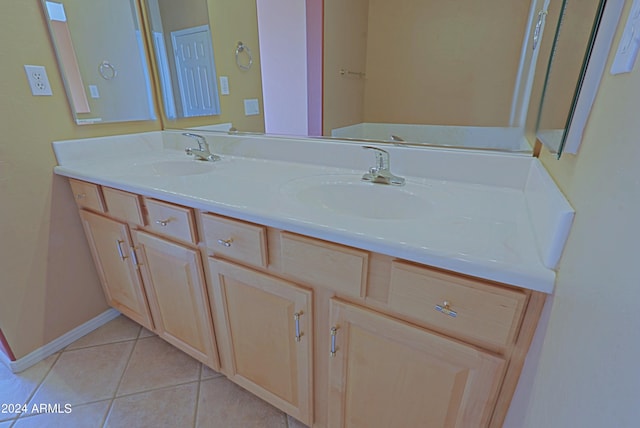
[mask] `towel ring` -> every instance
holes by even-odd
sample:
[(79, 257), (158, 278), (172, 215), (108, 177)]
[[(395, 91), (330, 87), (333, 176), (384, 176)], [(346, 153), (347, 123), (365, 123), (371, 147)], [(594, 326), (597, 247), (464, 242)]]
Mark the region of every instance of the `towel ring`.
[(107, 61), (102, 61), (99, 65), (98, 69), (99, 73), (103, 79), (107, 80), (111, 80), (115, 78), (118, 74), (116, 69)]
[[(251, 51), (249, 48), (240, 41), (239, 41), (236, 48), (235, 52), (236, 62), (239, 68), (246, 71), (250, 70), (253, 62)], [(240, 56), (242, 52), (246, 53), (248, 57), (248, 61), (246, 65), (241, 63)]]

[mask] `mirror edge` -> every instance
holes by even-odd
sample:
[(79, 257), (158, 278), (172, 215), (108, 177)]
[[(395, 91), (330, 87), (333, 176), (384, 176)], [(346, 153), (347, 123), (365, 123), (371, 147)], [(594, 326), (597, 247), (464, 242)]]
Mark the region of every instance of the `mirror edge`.
[(575, 102), (567, 122), (568, 127), (558, 152), (558, 160), (562, 153), (577, 154), (581, 142), (585, 127), (603, 75), (608, 62), (608, 58), (612, 48), (613, 40), (617, 31), (618, 24), (625, 4), (625, 0), (604, 0), (597, 32), (591, 46), (591, 52)]

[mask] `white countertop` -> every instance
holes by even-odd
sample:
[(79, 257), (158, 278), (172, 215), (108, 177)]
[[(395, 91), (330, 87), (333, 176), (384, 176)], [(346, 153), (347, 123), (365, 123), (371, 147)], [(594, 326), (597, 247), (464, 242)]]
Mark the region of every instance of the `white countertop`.
[[(400, 164), (393, 172), (407, 178), (407, 186), (396, 188), (402, 191), (425, 192), (430, 204), (427, 212), (404, 213), (400, 219), (363, 218), (303, 203), (290, 196), (298, 181), (313, 176), (320, 179), (337, 175), (359, 177), (365, 171), (334, 166), (324, 166), (290, 160), (284, 161), (233, 155), (234, 142), (226, 136), (227, 143), (208, 137), (224, 151), (222, 161), (213, 163), (210, 172), (184, 176), (169, 176), (153, 173), (153, 163), (159, 161), (183, 161), (189, 159), (180, 148), (168, 148), (166, 133), (161, 143), (154, 135), (137, 146), (131, 142), (128, 150), (104, 149), (110, 138), (84, 140), (95, 144), (78, 145), (79, 140), (53, 143), (60, 165), (55, 168), (56, 174), (88, 181), (236, 218), (470, 275), (548, 293), (553, 291), (555, 272), (544, 264), (525, 192), (521, 185), (513, 186), (487, 185), (441, 178), (404, 175)], [(389, 210), (383, 198), (378, 202), (380, 210)], [(128, 143), (120, 137), (112, 137), (118, 140), (116, 144)], [(272, 144), (269, 148), (272, 158), (274, 149)], [(513, 162), (523, 162), (519, 157)], [(308, 144), (323, 144), (315, 141)]]

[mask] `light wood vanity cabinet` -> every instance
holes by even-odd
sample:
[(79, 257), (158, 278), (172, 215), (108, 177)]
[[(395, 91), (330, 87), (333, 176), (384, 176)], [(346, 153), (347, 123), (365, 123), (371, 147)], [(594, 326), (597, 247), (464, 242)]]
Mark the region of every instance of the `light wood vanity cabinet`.
[[(413, 426), (438, 427), (501, 427), (547, 295), (452, 273), (358, 249), (267, 227), (105, 188), (103, 214), (80, 210), (109, 303), (142, 324), (147, 322), (161, 337), (222, 373), (233, 381), (301, 421), (316, 428)], [(122, 260), (115, 241), (132, 254)], [(134, 205), (139, 204), (141, 223)], [(80, 208), (86, 198), (78, 198)], [(100, 186), (95, 186), (100, 200)]]
[[(84, 228), (108, 303), (128, 317), (155, 332), (168, 342), (215, 369), (220, 368), (200, 251), (195, 245), (187, 245), (197, 241), (195, 229), (194, 214), (192, 209), (144, 198), (127, 192), (77, 181), (71, 188), (75, 192), (78, 188), (87, 194), (87, 189), (92, 189), (97, 197), (91, 199), (101, 201), (100, 205), (86, 205), (87, 198), (76, 198)], [(97, 208), (98, 213), (87, 211)], [(171, 238), (187, 243), (174, 242)]]
[(70, 184), (76, 203), (79, 208), (84, 208), (103, 213), (105, 212), (105, 206), (100, 186), (94, 184), (72, 179), (70, 179)]
[(224, 261), (210, 258), (209, 263), (212, 280), (212, 303), (215, 307), (219, 346), (222, 362), (222, 370), (230, 379), (304, 423), (312, 425), (313, 357), (313, 330), (312, 293), (289, 282)]
[(213, 328), (200, 254), (198, 250), (165, 239), (143, 231), (133, 230), (135, 246), (148, 299), (158, 335), (175, 346), (218, 371), (220, 367), (214, 339)]
[(135, 321), (153, 331), (154, 328), (146, 298), (133, 254), (133, 246), (127, 225), (118, 221), (95, 214), (85, 210), (80, 210), (80, 215), (89, 245), (103, 288), (108, 304)]
[(333, 339), (329, 375), (329, 427), (337, 427), (480, 427), (488, 425), (505, 364), (505, 359), (370, 310), (332, 299), (330, 308)]

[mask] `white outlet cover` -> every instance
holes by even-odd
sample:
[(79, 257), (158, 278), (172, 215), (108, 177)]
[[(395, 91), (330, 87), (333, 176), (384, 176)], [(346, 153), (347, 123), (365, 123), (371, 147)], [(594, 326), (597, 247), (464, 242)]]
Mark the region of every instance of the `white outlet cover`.
[(95, 99), (100, 98), (100, 96), (98, 88), (96, 85), (88, 85), (91, 97)]
[(28, 65), (24, 65), (25, 72), (32, 92), (32, 95), (37, 96), (51, 96), (52, 92), (48, 77), (44, 66)]
[(244, 101), (245, 115), (248, 116), (254, 115), (258, 115), (260, 114), (259, 105), (258, 99), (245, 99)]
[(631, 72), (633, 68), (640, 49), (640, 0), (634, 0), (627, 20), (623, 34), (619, 42), (618, 47), (610, 72), (612, 75)]
[(220, 76), (221, 95), (229, 95), (229, 85), (228, 76)]

